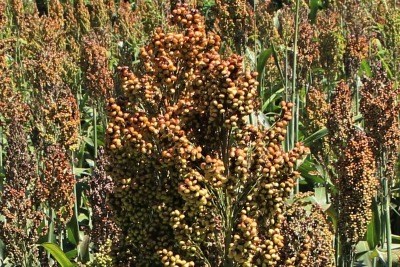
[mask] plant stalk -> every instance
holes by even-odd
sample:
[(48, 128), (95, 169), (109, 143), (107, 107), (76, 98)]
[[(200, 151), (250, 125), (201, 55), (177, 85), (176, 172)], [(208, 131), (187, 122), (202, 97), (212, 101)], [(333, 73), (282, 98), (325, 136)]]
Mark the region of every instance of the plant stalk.
[[(299, 26), (299, 18), (300, 0), (296, 0), (295, 28), (294, 38), (293, 51), (294, 55), (293, 62), (292, 79), (292, 83), (291, 102), (297, 106), (292, 109), (292, 120), (290, 123), (290, 149), (294, 148), (296, 141), (297, 143), (298, 115), (298, 97), (299, 99), (298, 92), (296, 87), (297, 71), (297, 49)], [(294, 190), (294, 194), (299, 193), (299, 179), (296, 180), (296, 185)]]

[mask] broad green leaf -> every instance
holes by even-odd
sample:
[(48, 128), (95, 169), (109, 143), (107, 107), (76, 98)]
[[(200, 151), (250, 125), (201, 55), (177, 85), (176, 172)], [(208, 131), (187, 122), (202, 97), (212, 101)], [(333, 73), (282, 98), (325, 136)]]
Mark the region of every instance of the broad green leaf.
[(375, 235), (376, 233), (376, 237), (379, 241), (381, 239), (382, 231), (381, 233), (382, 228), (381, 227), (382, 223), (382, 219), (381, 208), (378, 202), (374, 199), (372, 205), (373, 219), (374, 227)]
[(272, 54), (272, 48), (268, 48), (261, 52), (258, 58), (257, 63), (257, 72), (260, 74), (264, 72), (265, 66), (268, 59)]
[(81, 222), (85, 220), (89, 220), (89, 218), (86, 214), (82, 213), (80, 213), (78, 217), (78, 221)]
[(65, 254), (60, 248), (60, 247), (55, 244), (45, 242), (47, 243), (43, 243), (39, 245), (43, 247), (55, 258), (55, 260), (63, 267), (74, 267), (77, 265), (73, 263), (72, 263)]
[(326, 181), (324, 180), (322, 176), (313, 174), (311, 173), (316, 173), (316, 169), (313, 165), (308, 158), (299, 166), (298, 171), (300, 171), (302, 177), (307, 179), (313, 181), (314, 183), (325, 184)]
[[(308, 137), (303, 141), (304, 145), (308, 146), (312, 143), (328, 135), (328, 129), (325, 127), (310, 135), (309, 137)], [(354, 122), (358, 122), (362, 120), (362, 114), (359, 114), (355, 116), (354, 115), (353, 120)]]
[(262, 84), (261, 81), (264, 74), (265, 66), (269, 57), (271, 56), (272, 52), (272, 48), (268, 48), (260, 53), (257, 60), (257, 66), (258, 78), (257, 78), (259, 83), (258, 92), (259, 94), (260, 92), (260, 85)]
[(337, 229), (337, 220), (338, 218), (337, 213), (334, 207), (332, 206), (330, 206), (327, 211), (326, 211), (328, 215), (332, 221), (333, 225), (334, 225), (334, 229)]
[(357, 254), (362, 253), (364, 253), (370, 251), (370, 246), (369, 248), (368, 242), (364, 241), (359, 241), (356, 246), (356, 252)]

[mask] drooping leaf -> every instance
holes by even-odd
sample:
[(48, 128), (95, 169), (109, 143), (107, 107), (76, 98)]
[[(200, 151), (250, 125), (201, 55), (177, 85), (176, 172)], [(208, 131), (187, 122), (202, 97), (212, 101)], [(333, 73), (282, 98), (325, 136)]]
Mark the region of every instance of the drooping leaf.
[(69, 251), (64, 254), (69, 258), (67, 259), (73, 259), (77, 257), (78, 255), (77, 249), (73, 249)]
[(76, 264), (71, 262), (66, 255), (60, 248), (60, 247), (55, 244), (46, 242), (39, 245), (43, 247), (44, 247), (54, 258), (62, 267), (74, 267), (77, 265)]

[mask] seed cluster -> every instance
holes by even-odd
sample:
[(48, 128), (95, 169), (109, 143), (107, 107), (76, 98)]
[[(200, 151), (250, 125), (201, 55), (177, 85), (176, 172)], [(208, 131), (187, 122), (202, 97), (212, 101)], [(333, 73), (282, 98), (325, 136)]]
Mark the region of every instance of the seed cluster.
[[(107, 249), (107, 243), (110, 249), (111, 247), (111, 243), (117, 241), (119, 230), (112, 219), (113, 213), (109, 205), (106, 201), (108, 195), (112, 193), (113, 185), (111, 177), (107, 175), (105, 167), (109, 164), (105, 154), (104, 148), (100, 147), (98, 153), (98, 157), (96, 161), (96, 167), (92, 174), (90, 185), (89, 197), (92, 210), (92, 227), (90, 235), (92, 241), (95, 245), (97, 247), (105, 246)], [(105, 252), (100, 250), (98, 252), (98, 256)]]
[[(108, 107), (107, 148), (110, 160), (109, 173), (114, 183), (114, 190), (110, 197), (117, 224), (121, 229), (120, 241), (113, 254), (120, 259), (125, 255), (135, 267), (147, 264), (171, 266), (221, 266), (227, 261), (235, 262), (244, 266), (275, 266), (280, 259), (278, 252), (283, 245), (283, 236), (279, 233), (282, 226), (285, 199), (289, 196), (299, 174), (295, 171), (297, 160), (308, 154), (308, 149), (298, 143), (292, 151), (284, 152), (281, 144), (285, 138), (287, 125), (292, 118), (291, 111), (293, 104), (281, 102), (282, 113), (275, 118), (274, 126), (268, 129), (247, 123), (247, 117), (258, 109), (256, 73), (243, 69), (241, 57), (233, 55), (225, 59), (218, 53), (221, 42), (220, 36), (205, 33), (203, 18), (197, 10), (189, 8), (188, 4), (179, 4), (172, 12), (171, 22), (178, 32), (164, 32), (162, 28), (156, 29), (148, 45), (140, 50), (141, 63), (137, 72), (133, 73), (126, 67), (120, 67), (123, 95), (109, 99)], [(114, 265), (122, 264), (122, 260), (115, 259)]]
[[(326, 126), (329, 112), (329, 105), (327, 101), (327, 96), (323, 91), (313, 87), (308, 90), (306, 101), (306, 106), (303, 121), (306, 131), (309, 136), (314, 133), (318, 131)], [(328, 143), (327, 137), (323, 139), (313, 142), (310, 146), (311, 154), (321, 162), (325, 161), (324, 160), (324, 155), (327, 153)]]
[(6, 7), (7, 3), (5, 1), (1, 1), (0, 4), (0, 29), (1, 29), (8, 23), (8, 19), (6, 15)]
[(346, 145), (346, 141), (350, 138), (350, 133), (352, 129), (352, 116), (351, 107), (352, 105), (351, 90), (350, 88), (343, 80), (336, 86), (334, 95), (332, 97), (329, 110), (329, 114), (327, 123), (327, 127), (330, 135), (329, 140), (330, 146), (334, 152), (339, 156)]
[(64, 148), (58, 144), (47, 146), (45, 150), (44, 166), (42, 170), (43, 175), (40, 180), (37, 181), (36, 185), (36, 189), (38, 192), (38, 197), (42, 203), (46, 203), (53, 208), (57, 216), (56, 222), (67, 222), (72, 217), (74, 201), (73, 189), (75, 184), (75, 177), (69, 164), (70, 160)]
[(351, 93), (349, 87), (342, 82), (337, 88), (341, 88), (334, 93), (330, 106), (329, 117), (327, 127), (329, 131), (329, 146), (336, 155), (337, 161), (335, 165), (336, 173), (332, 178), (332, 181), (339, 191), (333, 195), (333, 203), (338, 211), (340, 211), (338, 218), (338, 227), (342, 244), (342, 250), (344, 257), (348, 257), (354, 253), (355, 246), (360, 239), (364, 235), (366, 228), (372, 217), (372, 212), (371, 207), (373, 198), (376, 196), (378, 184), (376, 176), (376, 161), (372, 147), (373, 143), (371, 138), (367, 136), (365, 132), (355, 128), (352, 121), (351, 106)]
[(394, 88), (393, 82), (389, 80), (382, 66), (375, 64), (374, 69), (375, 76), (371, 78), (367, 78), (363, 79), (364, 85), (361, 89), (360, 111), (364, 115), (366, 134), (371, 137), (373, 143), (372, 148), (376, 159), (380, 161), (382, 152), (384, 152), (385, 162), (380, 164), (385, 165), (385, 176), (390, 179), (394, 176), (394, 171), (398, 153), (398, 149), (400, 142), (400, 134), (398, 116), (400, 110), (400, 106), (397, 101), (399, 90)]
[(111, 96), (111, 91), (114, 87), (112, 71), (109, 68), (109, 60), (107, 57), (107, 48), (109, 48), (107, 33), (100, 33), (86, 35), (83, 41), (82, 56), (81, 61), (82, 70), (85, 74), (83, 82), (84, 89), (87, 90), (92, 99), (96, 99), (100, 103)]
[(5, 175), (7, 178), (4, 184), (4, 187), (0, 193), (0, 212), (4, 217), (0, 224), (0, 238), (7, 246), (7, 256), (11, 264), (17, 265), (26, 260), (33, 263), (39, 254), (36, 244), (40, 234), (46, 234), (46, 229), (40, 232), (39, 228), (45, 214), (38, 209), (39, 204), (35, 184), (39, 178), (36, 169), (36, 159), (33, 153), (30, 152), (26, 138), (27, 133), (23, 130), (23, 123), (15, 118), (10, 122), (7, 134), (8, 138), (7, 156), (5, 162)]
[(290, 267), (299, 266), (328, 266), (332, 267), (335, 266), (334, 259), (334, 251), (332, 247), (332, 239), (333, 235), (331, 227), (324, 213), (318, 205), (312, 204), (306, 200), (313, 194), (298, 194), (293, 198), (297, 201), (291, 205), (287, 210), (285, 214), (285, 219), (283, 223), (282, 235), (285, 236), (283, 249), (280, 252), (281, 261), (279, 266), (286, 266)]
[(250, 13), (253, 7), (248, 6), (247, 0), (231, 0), (225, 1), (217, 0), (215, 1), (216, 7), (216, 24), (220, 31), (221, 37), (222, 35), (225, 41), (233, 40), (235, 47), (236, 53), (242, 54), (244, 51), (247, 39), (249, 34), (251, 30), (251, 26), (249, 13)]
[(378, 181), (376, 177), (375, 161), (370, 144), (370, 139), (362, 132), (356, 131), (350, 140), (347, 144), (347, 146), (337, 164), (337, 169), (339, 178), (337, 182), (337, 186), (340, 191), (339, 195), (335, 201), (338, 203), (338, 210), (340, 210), (339, 222), (340, 236), (342, 244), (351, 250), (363, 236), (367, 229), (367, 226), (372, 218), (372, 201), (377, 194)]

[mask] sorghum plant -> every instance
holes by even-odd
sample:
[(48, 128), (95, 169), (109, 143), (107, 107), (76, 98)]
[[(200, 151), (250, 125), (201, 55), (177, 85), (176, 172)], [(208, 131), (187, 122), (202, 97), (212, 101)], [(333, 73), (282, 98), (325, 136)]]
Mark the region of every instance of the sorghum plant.
[(36, 169), (36, 158), (29, 150), (26, 138), (27, 134), (24, 130), (23, 120), (18, 117), (14, 117), (13, 121), (9, 121), (9, 128), (7, 132), (8, 140), (7, 154), (5, 164), (5, 171), (6, 181), (3, 189), (0, 193), (0, 214), (4, 216), (0, 221), (0, 238), (6, 246), (6, 258), (5, 263), (12, 264), (15, 266), (39, 266), (39, 251), (36, 245), (38, 238), (46, 233), (45, 227), (40, 230), (40, 225), (45, 215), (40, 209), (40, 204), (37, 191), (35, 186), (39, 178)]
[(291, 103), (281, 102), (281, 111), (271, 128), (248, 123), (248, 116), (258, 109), (256, 73), (244, 69), (241, 56), (232, 55), (224, 60), (218, 52), (221, 44), (219, 36), (205, 31), (204, 21), (198, 11), (183, 3), (173, 10), (171, 19), (175, 32), (164, 32), (161, 27), (155, 30), (148, 45), (140, 50), (140, 71), (133, 73), (126, 67), (120, 67), (123, 94), (109, 100), (108, 108), (107, 149), (110, 161), (109, 173), (113, 180), (114, 188), (110, 198), (115, 220), (121, 231), (118, 244), (113, 245), (114, 266), (279, 266), (280, 262), (285, 260), (281, 251), (285, 244), (282, 228), (284, 219), (285, 203), (299, 175), (295, 170), (297, 161), (309, 152), (300, 142), (290, 151), (284, 152), (281, 143), (285, 139), (286, 127), (291, 119)]
[(363, 237), (372, 218), (372, 202), (377, 193), (378, 185), (376, 174), (375, 158), (373, 152), (371, 140), (362, 129), (357, 129), (353, 126), (352, 101), (351, 89), (342, 80), (336, 87), (331, 101), (327, 125), (329, 132), (329, 145), (336, 156), (336, 163), (333, 164), (335, 170), (332, 176), (332, 181), (338, 191), (332, 195), (334, 205), (338, 214), (338, 224), (337, 231), (341, 246), (341, 257), (340, 266), (352, 266), (355, 259), (355, 246)]
[(113, 212), (107, 200), (107, 196), (112, 193), (113, 187), (114, 185), (111, 177), (106, 172), (107, 165), (109, 164), (103, 148), (101, 146), (98, 153), (98, 158), (96, 162), (96, 167), (92, 174), (92, 178), (90, 184), (90, 190), (89, 195), (92, 211), (92, 228), (90, 232), (91, 241), (95, 244), (94, 255), (94, 260), (89, 266), (112, 266), (112, 259), (110, 253), (112, 244), (118, 244), (118, 236), (119, 230), (112, 218), (113, 218)]
[(386, 247), (389, 252), (388, 257), (389, 267), (392, 263), (391, 248), (391, 220), (390, 220), (392, 188), (394, 186), (395, 170), (396, 161), (398, 160), (398, 150), (400, 142), (400, 132), (398, 119), (400, 108), (398, 100), (399, 89), (395, 89), (394, 82), (389, 79), (386, 72), (383, 68), (380, 63), (373, 63), (374, 77), (364, 79), (364, 84), (361, 90), (360, 110), (364, 117), (365, 128), (367, 135), (371, 138), (372, 148), (372, 152), (375, 158), (377, 170), (376, 174), (379, 179), (381, 188), (380, 194), (376, 201), (382, 206), (382, 212), (381, 216), (384, 233), (380, 237), (381, 244), (386, 243)]

